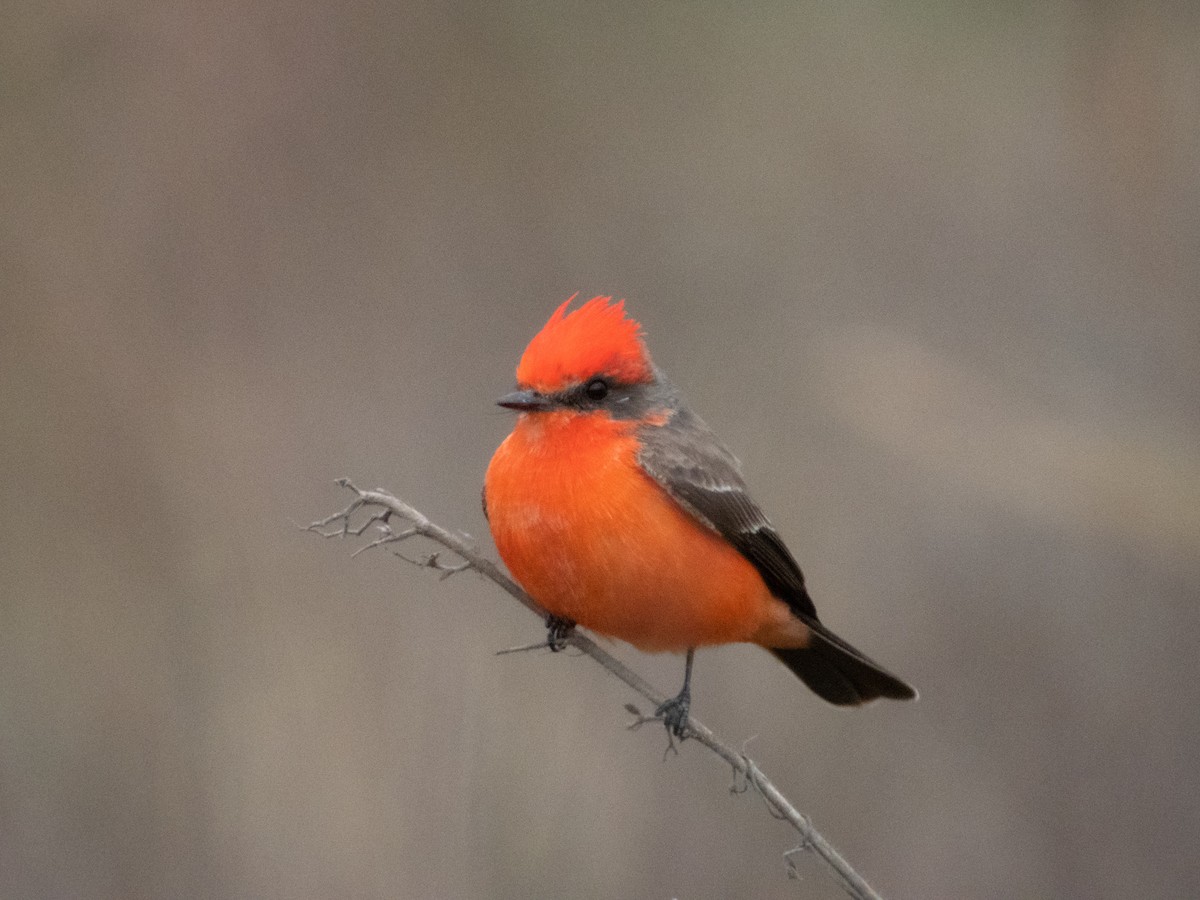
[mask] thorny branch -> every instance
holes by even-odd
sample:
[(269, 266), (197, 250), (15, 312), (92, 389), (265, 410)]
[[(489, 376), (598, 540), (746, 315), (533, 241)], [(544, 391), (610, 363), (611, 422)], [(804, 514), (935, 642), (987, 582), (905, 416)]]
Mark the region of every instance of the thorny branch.
[[(437, 525), (413, 507), (383, 490), (362, 490), (345, 477), (336, 483), (356, 496), (346, 508), (304, 528), (327, 538), (360, 537), (374, 525), (380, 535), (355, 551), (354, 556), (371, 549), (400, 543), (418, 535), (438, 543), (460, 558), (460, 563), (446, 563), (438, 550), (415, 560), (393, 549), (393, 554), (411, 563), (439, 572), (442, 579), (466, 569), (473, 569), (499, 585), (525, 607), (543, 619), (548, 615), (492, 561), (476, 552), (465, 539)], [(688, 736), (708, 748), (731, 767), (735, 776), (731, 791), (739, 794), (752, 786), (763, 799), (771, 815), (790, 824), (800, 835), (800, 845), (784, 854), (789, 876), (797, 877), (793, 856), (803, 850), (810, 850), (825, 863), (849, 895), (859, 900), (882, 900), (877, 893), (775, 786), (743, 750), (735, 750), (694, 717), (689, 717)], [(563, 640), (601, 665), (657, 708), (667, 697), (577, 629)], [(636, 717), (629, 727), (634, 730), (656, 717), (646, 717), (631, 703), (625, 709)], [(399, 530), (392, 529), (392, 518), (402, 520), (406, 526)], [(361, 512), (369, 513), (358, 525), (352, 524), (356, 516)], [(515, 652), (545, 645), (540, 644), (501, 652)]]

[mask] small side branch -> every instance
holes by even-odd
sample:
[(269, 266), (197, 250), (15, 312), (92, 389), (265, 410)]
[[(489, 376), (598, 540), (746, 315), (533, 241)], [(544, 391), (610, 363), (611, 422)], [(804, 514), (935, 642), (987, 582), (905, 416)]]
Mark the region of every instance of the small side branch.
[[(396, 545), (420, 535), (451, 551), (462, 562), (448, 563), (442, 560), (440, 550), (417, 560), (392, 552), (408, 562), (440, 572), (442, 578), (472, 568), (502, 588), (516, 600), (544, 620), (548, 614), (492, 561), (478, 553), (465, 539), (437, 525), (409, 504), (382, 490), (362, 490), (345, 477), (336, 483), (354, 494), (354, 499), (346, 508), (304, 528), (327, 538), (361, 538), (373, 525), (380, 534), (352, 555), (385, 546)], [(732, 768), (735, 780), (733, 790), (742, 791), (751, 786), (763, 799), (771, 815), (790, 824), (800, 836), (800, 845), (784, 854), (789, 873), (795, 872), (791, 856), (804, 849), (813, 852), (827, 867), (850, 896), (860, 900), (882, 899), (743, 751), (733, 748), (693, 716), (689, 719), (687, 735), (713, 752)], [(576, 628), (563, 642), (591, 658), (657, 708), (668, 699), (652, 685)], [(633, 729), (650, 720), (631, 705), (626, 707), (635, 717)], [(393, 517), (406, 523), (399, 531), (392, 528)], [(357, 525), (353, 522), (362, 512), (369, 513)], [(509, 653), (530, 648), (513, 648)]]

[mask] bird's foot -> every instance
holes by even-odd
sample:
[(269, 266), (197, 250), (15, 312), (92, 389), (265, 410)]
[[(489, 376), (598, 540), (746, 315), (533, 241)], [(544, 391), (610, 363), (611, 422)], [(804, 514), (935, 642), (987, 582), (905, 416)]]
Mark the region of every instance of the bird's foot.
[(558, 652), (566, 648), (568, 639), (576, 628), (576, 623), (572, 620), (554, 615), (548, 615), (546, 620), (547, 634), (547, 644), (552, 652)]
[(677, 696), (667, 701), (657, 708), (655, 715), (663, 721), (669, 735), (681, 741), (686, 740), (689, 735), (689, 713), (691, 700), (689, 688), (685, 687)]

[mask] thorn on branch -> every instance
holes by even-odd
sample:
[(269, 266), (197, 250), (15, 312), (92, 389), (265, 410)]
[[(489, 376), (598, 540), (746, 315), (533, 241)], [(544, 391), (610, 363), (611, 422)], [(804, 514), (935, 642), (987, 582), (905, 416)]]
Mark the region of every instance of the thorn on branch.
[[(744, 768), (744, 775), (747, 786), (753, 786), (763, 801), (768, 812), (773, 818), (783, 821), (790, 821), (789, 816), (777, 806), (776, 802), (768, 794), (763, 785), (765, 778), (755, 762), (744, 753), (744, 743), (741, 758)], [(811, 825), (807, 820), (806, 824)]]
[(751, 742), (757, 739), (758, 735), (754, 735), (744, 740), (741, 746), (740, 759), (741, 765), (730, 763), (733, 774), (733, 779), (730, 789), (730, 793), (737, 794), (745, 793), (752, 784), (751, 771), (754, 765), (747, 754), (746, 749)]
[[(459, 572), (472, 568), (472, 563), (466, 560), (457, 564), (445, 563), (441, 561), (441, 551), (434, 551), (418, 559), (408, 557), (395, 550), (396, 556), (420, 568), (429, 568), (440, 573), (439, 580), (443, 580)], [(418, 532), (414, 529), (408, 529), (408, 536)]]
[(496, 651), (496, 655), (503, 655), (549, 649), (546, 641), (540, 641), (536, 643), (506, 648)]
[[(360, 498), (354, 501), (345, 509), (320, 520), (310, 523), (304, 530), (316, 533), (321, 536), (327, 538), (352, 536), (356, 533), (350, 530), (351, 516), (365, 505), (365, 501)], [(323, 529), (340, 520), (342, 526), (335, 530), (327, 531)]]
[(629, 731), (637, 731), (643, 725), (649, 722), (661, 721), (657, 716), (645, 716), (635, 704), (631, 703), (624, 704), (624, 709), (634, 717), (634, 720), (626, 726)]
[[(382, 545), (402, 541), (417, 534), (416, 528), (408, 528), (400, 532), (393, 532), (385, 520), (379, 527), (382, 536), (359, 548), (351, 554), (351, 558), (355, 558), (360, 554)], [(361, 530), (354, 534), (362, 534)], [(371, 518), (378, 521), (376, 517)]]
[(801, 880), (799, 869), (794, 859), (792, 858), (794, 854), (798, 854), (806, 849), (805, 845), (800, 845), (784, 853), (783, 855), (786, 865), (786, 873), (789, 880)]
[[(543, 640), (535, 643), (506, 648), (496, 651), (496, 655), (502, 655), (552, 649), (547, 641)], [(573, 649), (577, 652), (573, 654), (568, 654), (573, 657), (587, 655), (582, 650), (568, 642), (565, 649)]]
[[(807, 840), (803, 840), (799, 845), (787, 851), (782, 854), (786, 864), (787, 877), (791, 880), (802, 880), (803, 876), (796, 861), (793, 857), (800, 854), (814, 850), (813, 844)], [(807, 823), (807, 817), (805, 819)]]
[(751, 783), (746, 769), (731, 765), (733, 776), (729, 790), (731, 794), (743, 794), (750, 788)]
[[(422, 516), (414, 510), (402, 512), (358, 488), (347, 478), (340, 478), (335, 481), (339, 487), (353, 491), (357, 496), (346, 508), (323, 519), (313, 522), (304, 529), (326, 538), (362, 537), (373, 525), (378, 529), (380, 536), (354, 551), (351, 558), (384, 545), (402, 542), (414, 536), (436, 537), (435, 528)], [(434, 551), (417, 560), (395, 551), (396, 556), (422, 568), (429, 568), (439, 572), (442, 580), (475, 565), (467, 558), (460, 563), (442, 562), (442, 551)], [(412, 523), (401, 531), (394, 531), (391, 525), (392, 516), (402, 516)], [(353, 519), (362, 509), (375, 509), (365, 519), (356, 525)], [(394, 499), (386, 494), (386, 500)]]

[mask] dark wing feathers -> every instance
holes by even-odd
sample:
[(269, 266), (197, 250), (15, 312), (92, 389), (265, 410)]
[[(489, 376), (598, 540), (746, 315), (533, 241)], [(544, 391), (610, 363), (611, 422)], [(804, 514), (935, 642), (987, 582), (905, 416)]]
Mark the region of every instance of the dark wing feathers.
[(643, 469), (681, 505), (701, 522), (725, 538), (755, 566), (773, 594), (786, 602), (795, 614), (803, 619), (817, 621), (816, 611), (806, 589), (800, 568), (761, 510), (749, 495), (736, 458), (721, 445), (709, 427), (696, 415), (685, 409), (677, 409), (664, 425), (642, 426), (639, 432), (641, 443), (639, 462)]
[(731, 542), (758, 570), (772, 594), (786, 601), (794, 612), (802, 618), (817, 620), (816, 610), (804, 584), (802, 572), (788, 550), (772, 527), (768, 524), (752, 533), (729, 538)]
[(702, 420), (685, 409), (677, 409), (663, 425), (644, 425), (638, 430), (642, 444), (638, 460), (645, 471), (699, 521), (732, 543), (762, 576), (772, 594), (786, 602), (794, 614), (809, 626), (815, 639), (808, 647), (776, 649), (771, 651), (819, 696), (838, 705), (857, 705), (879, 697), (914, 699), (917, 691), (819, 623), (816, 612), (805, 586), (801, 570), (759, 507), (750, 499), (736, 459), (719, 442)]

